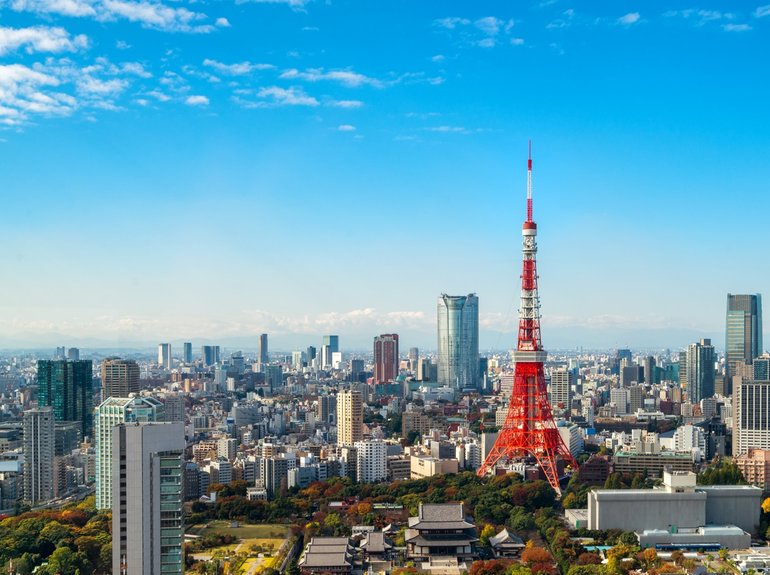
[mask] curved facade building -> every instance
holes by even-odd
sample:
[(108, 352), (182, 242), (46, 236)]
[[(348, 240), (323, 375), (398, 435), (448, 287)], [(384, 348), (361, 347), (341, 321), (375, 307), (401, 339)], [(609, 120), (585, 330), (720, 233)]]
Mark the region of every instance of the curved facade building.
[(463, 296), (452, 296), (443, 293), (438, 299), (438, 384), (456, 389), (471, 388), (478, 388), (479, 374), (479, 348), (478, 297), (474, 294)]

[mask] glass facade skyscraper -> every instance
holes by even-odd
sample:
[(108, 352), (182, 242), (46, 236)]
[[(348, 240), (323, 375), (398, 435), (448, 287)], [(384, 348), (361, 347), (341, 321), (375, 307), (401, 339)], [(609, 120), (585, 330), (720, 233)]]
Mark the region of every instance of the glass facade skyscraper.
[(474, 294), (463, 296), (452, 296), (443, 293), (438, 299), (438, 383), (455, 389), (478, 388), (479, 380), (479, 348), (478, 297)]
[(91, 360), (70, 361), (66, 360), (39, 360), (37, 377), (38, 385), (38, 407), (51, 406), (56, 422), (76, 421), (80, 423), (81, 438), (91, 437), (93, 426), (93, 373)]
[(760, 294), (727, 294), (726, 328), (726, 374), (729, 386), (731, 377), (738, 373), (737, 364), (750, 364), (754, 358), (759, 357), (763, 352), (762, 331), (762, 310)]
[(715, 353), (710, 339), (701, 339), (700, 342), (690, 344), (685, 353), (685, 375), (687, 399), (691, 404), (697, 404), (703, 399), (713, 397), (715, 390)]

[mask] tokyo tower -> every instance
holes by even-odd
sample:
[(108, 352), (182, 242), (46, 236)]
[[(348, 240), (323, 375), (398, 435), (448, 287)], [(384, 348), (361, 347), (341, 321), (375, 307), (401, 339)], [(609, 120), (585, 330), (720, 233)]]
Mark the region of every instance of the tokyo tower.
[(561, 494), (557, 465), (557, 455), (576, 470), (577, 465), (568, 448), (563, 441), (555, 424), (548, 398), (543, 365), (547, 357), (541, 343), (540, 316), (540, 305), (537, 285), (536, 258), (537, 247), (536, 242), (537, 226), (533, 219), (531, 142), (530, 141), (527, 177), (527, 217), (523, 225), (523, 264), (517, 349), (512, 353), (515, 364), (514, 380), (507, 417), (494, 445), (478, 472), (480, 478), (492, 470), (500, 460), (507, 461), (531, 456), (536, 460), (549, 483), (557, 493)]

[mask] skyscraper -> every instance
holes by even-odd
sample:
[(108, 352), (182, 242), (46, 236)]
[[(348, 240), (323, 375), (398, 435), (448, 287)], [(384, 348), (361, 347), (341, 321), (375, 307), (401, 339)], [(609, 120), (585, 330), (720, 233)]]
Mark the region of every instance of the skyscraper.
[(201, 349), (201, 353), (204, 365), (209, 366), (219, 363), (220, 359), (220, 350), (219, 346), (208, 345), (204, 345)]
[(733, 455), (735, 456), (747, 453), (750, 448), (770, 450), (770, 381), (757, 381), (739, 376), (735, 376), (733, 390)]
[(697, 404), (703, 399), (712, 397), (714, 393), (715, 381), (715, 353), (710, 339), (701, 339), (700, 341), (689, 345), (686, 351), (686, 360), (685, 377), (687, 398), (690, 403)]
[(325, 335), (323, 338), (323, 344), (321, 350), (322, 354), (321, 361), (321, 368), (331, 367), (333, 362), (332, 355), (335, 353), (339, 352), (339, 336), (335, 335)]
[(340, 391), (337, 395), (337, 407), (336, 411), (337, 421), (337, 445), (352, 446), (358, 441), (363, 441), (363, 400), (360, 391)]
[(113, 480), (112, 456), (113, 452), (113, 427), (123, 423), (164, 421), (164, 404), (152, 397), (108, 397), (95, 410), (95, 438), (96, 456), (95, 460), (96, 492), (96, 509), (108, 509), (112, 508)]
[(410, 364), (409, 366), (411, 370), (415, 371), (417, 367), (417, 363), (419, 359), (419, 349), (416, 347), (409, 348), (408, 357)]
[(184, 342), (183, 347), (183, 361), (186, 365), (192, 363), (192, 342)]
[(127, 397), (131, 393), (138, 393), (140, 389), (140, 370), (138, 364), (133, 360), (127, 360), (116, 358), (108, 358), (103, 361), (101, 365), (102, 391), (102, 399), (104, 400), (110, 397)]
[(78, 361), (80, 358), (80, 352), (79, 348), (72, 347), (67, 350), (67, 359), (71, 361)]
[(396, 334), (383, 334), (374, 338), (374, 383), (382, 383), (394, 381), (398, 375), (399, 369), (399, 336)]
[(113, 431), (113, 476), (116, 481), (113, 489), (112, 528), (113, 573), (126, 575), (169, 574), (181, 575), (183, 571), (183, 455), (185, 447), (184, 427), (182, 423), (119, 424)]
[(738, 373), (737, 364), (750, 364), (753, 359), (761, 355), (763, 350), (762, 333), (762, 310), (760, 294), (727, 294), (726, 328), (726, 360), (725, 365), (728, 387), (730, 383), (730, 378)]
[(316, 354), (317, 350), (314, 346), (308, 346), (306, 353), (306, 359), (308, 367), (312, 368), (313, 364), (313, 362), (316, 358)]
[(55, 451), (55, 441), (54, 436), (55, 424), (53, 411), (49, 406), (41, 409), (33, 409), (25, 411), (23, 415), (23, 447), (24, 455), (23, 500), (33, 505), (48, 501), (54, 497), (54, 471), (53, 467)]
[(265, 376), (265, 383), (269, 388), (271, 393), (283, 387), (282, 368), (280, 365), (263, 365), (263, 369)]
[(552, 370), (551, 377), (550, 395), (552, 410), (556, 413), (565, 413), (569, 417), (572, 395), (571, 390), (571, 386), (573, 382), (572, 372), (564, 368)]
[(171, 369), (171, 343), (162, 343), (158, 345), (158, 365), (166, 369)]
[(38, 385), (38, 407), (52, 406), (56, 422), (75, 421), (80, 423), (81, 438), (91, 437), (93, 422), (93, 372), (91, 360), (68, 361), (64, 360), (39, 360), (37, 377)]
[(258, 362), (261, 364), (265, 364), (269, 363), (268, 338), (268, 334), (264, 333), (259, 336), (257, 356)]
[(645, 383), (652, 385), (659, 383), (658, 378), (656, 372), (656, 361), (655, 357), (651, 356), (647, 356), (644, 360), (644, 371), (643, 375)]
[(479, 354), (478, 297), (474, 294), (463, 296), (450, 296), (443, 293), (438, 299), (438, 381), (442, 385), (451, 387), (455, 389), (478, 388), (478, 364)]

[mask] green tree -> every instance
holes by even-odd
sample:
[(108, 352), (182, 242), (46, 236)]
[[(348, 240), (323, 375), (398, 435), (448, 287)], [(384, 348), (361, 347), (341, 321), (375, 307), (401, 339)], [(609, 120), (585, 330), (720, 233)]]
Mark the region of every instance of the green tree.
[(489, 539), (495, 535), (496, 531), (493, 525), (489, 524), (486, 524), (481, 531), (480, 537), (480, 541), (483, 546), (489, 546)]

